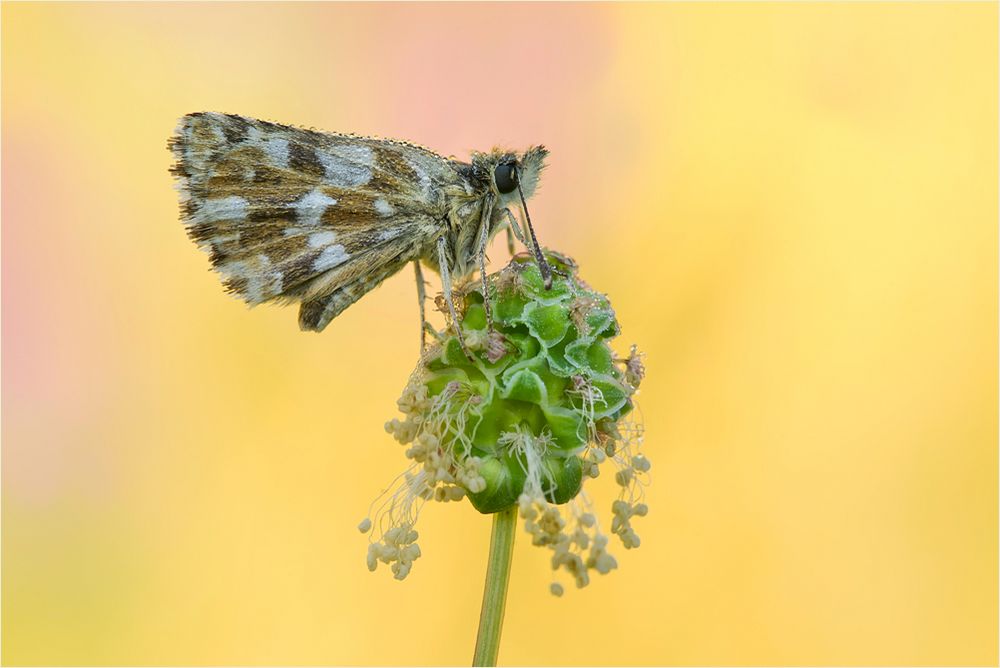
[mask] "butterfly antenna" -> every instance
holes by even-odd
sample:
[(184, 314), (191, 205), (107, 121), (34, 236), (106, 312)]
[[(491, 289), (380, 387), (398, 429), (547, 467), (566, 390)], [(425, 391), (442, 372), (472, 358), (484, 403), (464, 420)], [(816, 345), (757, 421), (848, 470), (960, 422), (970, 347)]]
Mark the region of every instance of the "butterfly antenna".
[(551, 269), (544, 256), (537, 240), (526, 204), (526, 201), (521, 187), (519, 170), (516, 167), (517, 172), (515, 180), (527, 224), (533, 247), (535, 257), (546, 290), (551, 289), (552, 283), (552, 274)]

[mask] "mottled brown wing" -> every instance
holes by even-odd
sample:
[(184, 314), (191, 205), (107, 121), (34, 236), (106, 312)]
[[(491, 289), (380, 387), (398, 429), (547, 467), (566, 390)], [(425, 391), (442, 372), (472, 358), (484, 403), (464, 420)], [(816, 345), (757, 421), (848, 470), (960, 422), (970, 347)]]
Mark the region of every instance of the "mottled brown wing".
[(386, 279), (397, 272), (409, 261), (417, 258), (413, 245), (401, 240), (397, 240), (379, 246), (367, 252), (361, 261), (368, 269), (354, 272), (354, 277), (350, 279), (338, 280), (336, 288), (331, 291), (319, 291), (316, 296), (303, 298), (299, 313), (299, 324), (301, 329), (309, 331), (322, 331), (336, 316)]
[(231, 115), (198, 112), (184, 117), (169, 145), (178, 160), (172, 171), (179, 177), (183, 220), (192, 239), (211, 255), (212, 266), (223, 276), (226, 288), (253, 305), (268, 301), (303, 301), (299, 322), (304, 329), (322, 330), (334, 316), (422, 252), (439, 231), (446, 216), (448, 191), (466, 192), (464, 181), (445, 159), (425, 149), (406, 143), (318, 132)]

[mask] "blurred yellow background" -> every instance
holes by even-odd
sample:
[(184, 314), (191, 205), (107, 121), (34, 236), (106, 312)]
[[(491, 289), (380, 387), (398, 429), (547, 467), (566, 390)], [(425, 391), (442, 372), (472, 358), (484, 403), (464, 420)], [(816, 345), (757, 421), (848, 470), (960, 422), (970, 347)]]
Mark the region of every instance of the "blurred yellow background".
[[(365, 569), (366, 539), (355, 530), (370, 501), (404, 466), (403, 453), (382, 428), (417, 357), (417, 316), (411, 274), (396, 276), (317, 335), (298, 332), (294, 309), (249, 309), (226, 295), (179, 223), (165, 144), (179, 116), (197, 110), (225, 111), (325, 129), (404, 138), (462, 157), (472, 149), (545, 143), (553, 155), (531, 212), (543, 242), (578, 259), (584, 279), (611, 296), (624, 329), (619, 349), (634, 341), (649, 355), (641, 398), (654, 477), (639, 551), (617, 550), (619, 570), (559, 599), (549, 596), (547, 554), (519, 538), (500, 660), (512, 664), (997, 664), (997, 3), (554, 5), (4, 4), (2, 8), (3, 662), (9, 664), (465, 664), (472, 656), (490, 522), (467, 505), (428, 505), (419, 522), (423, 555), (404, 584)], [(612, 490), (606, 475), (590, 491), (606, 521)]]

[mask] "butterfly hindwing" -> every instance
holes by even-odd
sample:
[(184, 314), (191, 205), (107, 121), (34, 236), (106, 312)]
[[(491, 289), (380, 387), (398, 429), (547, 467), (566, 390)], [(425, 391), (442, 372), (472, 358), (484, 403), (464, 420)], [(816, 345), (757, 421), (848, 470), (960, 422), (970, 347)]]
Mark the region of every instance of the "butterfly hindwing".
[(412, 245), (400, 240), (383, 244), (364, 256), (363, 262), (368, 266), (352, 273), (351, 278), (342, 278), (337, 281), (337, 287), (331, 291), (325, 290), (316, 290), (314, 296), (303, 296), (299, 314), (299, 325), (302, 330), (322, 331), (336, 316), (386, 279), (398, 271), (411, 260), (418, 259), (418, 255)]

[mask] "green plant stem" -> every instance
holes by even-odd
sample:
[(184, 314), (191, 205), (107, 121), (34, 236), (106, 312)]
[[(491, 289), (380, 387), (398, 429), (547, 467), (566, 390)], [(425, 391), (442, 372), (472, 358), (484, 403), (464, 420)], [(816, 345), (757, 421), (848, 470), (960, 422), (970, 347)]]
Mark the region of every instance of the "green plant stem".
[(492, 531), (483, 600), (473, 663), (473, 666), (496, 666), (500, 640), (510, 573), (517, 516), (517, 505), (493, 514)]

